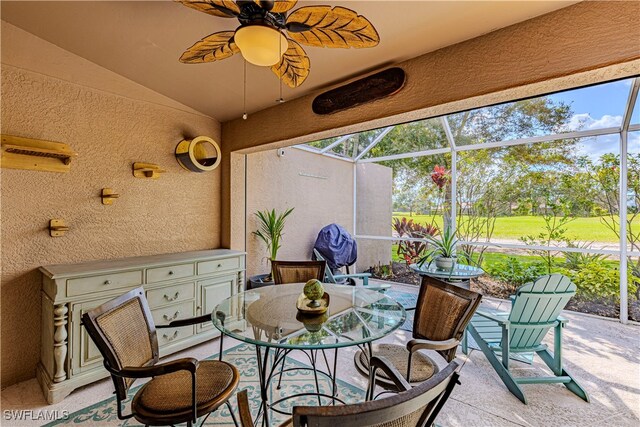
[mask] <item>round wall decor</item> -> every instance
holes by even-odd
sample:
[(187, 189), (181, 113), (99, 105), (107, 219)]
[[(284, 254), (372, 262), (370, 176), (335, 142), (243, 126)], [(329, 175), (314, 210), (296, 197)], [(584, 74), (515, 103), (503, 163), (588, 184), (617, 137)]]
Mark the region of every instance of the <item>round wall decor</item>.
[(212, 139), (206, 136), (199, 136), (191, 140), (184, 140), (179, 143), (176, 148), (175, 153), (177, 160), (182, 167), (187, 170), (198, 173), (210, 171), (214, 169), (220, 164), (221, 158), (221, 152), (217, 143)]

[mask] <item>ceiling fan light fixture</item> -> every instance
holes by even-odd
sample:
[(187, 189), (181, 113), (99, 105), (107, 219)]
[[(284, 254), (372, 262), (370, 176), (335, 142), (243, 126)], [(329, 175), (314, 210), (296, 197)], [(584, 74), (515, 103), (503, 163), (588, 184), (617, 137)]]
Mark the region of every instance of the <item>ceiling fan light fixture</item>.
[(285, 53), (288, 47), (288, 42), (285, 36), (279, 31), (271, 27), (263, 25), (247, 25), (241, 27), (236, 30), (234, 37), (235, 44), (237, 45), (246, 61), (258, 66), (272, 66), (280, 62), (283, 54)]

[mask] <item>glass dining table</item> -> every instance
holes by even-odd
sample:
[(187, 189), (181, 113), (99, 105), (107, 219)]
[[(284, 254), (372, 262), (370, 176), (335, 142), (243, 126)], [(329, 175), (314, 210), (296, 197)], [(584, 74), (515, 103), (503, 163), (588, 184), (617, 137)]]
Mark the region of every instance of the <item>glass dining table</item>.
[[(322, 404), (321, 398), (327, 398), (333, 403), (345, 403), (337, 396), (336, 371), (339, 348), (357, 346), (371, 357), (371, 343), (389, 334), (403, 324), (406, 318), (405, 310), (399, 303), (380, 292), (356, 286), (324, 284), (324, 288), (329, 297), (328, 311), (321, 315), (309, 315), (299, 311), (296, 303), (304, 287), (303, 283), (264, 287), (239, 293), (224, 300), (215, 308), (212, 317), (214, 324), (224, 335), (255, 345), (262, 403), (258, 415), (262, 415), (263, 425), (269, 426), (269, 410), (284, 413), (279, 405), (285, 400), (312, 394), (318, 398), (318, 405)], [(268, 390), (277, 375), (279, 383), (283, 372), (301, 368), (285, 368), (284, 360), (294, 350), (301, 350), (308, 357), (313, 373), (316, 392), (290, 395), (273, 402), (268, 401)], [(318, 375), (324, 375), (331, 380), (331, 395), (320, 393)], [(333, 350), (333, 364), (329, 363), (325, 350)], [(320, 355), (324, 359), (326, 371), (319, 369)]]
[(452, 268), (443, 269), (438, 267), (432, 263), (420, 265), (418, 264), (411, 264), (409, 268), (421, 276), (435, 279), (439, 279), (466, 289), (470, 289), (470, 280), (479, 277), (485, 273), (481, 268), (469, 265), (459, 264), (454, 264)]

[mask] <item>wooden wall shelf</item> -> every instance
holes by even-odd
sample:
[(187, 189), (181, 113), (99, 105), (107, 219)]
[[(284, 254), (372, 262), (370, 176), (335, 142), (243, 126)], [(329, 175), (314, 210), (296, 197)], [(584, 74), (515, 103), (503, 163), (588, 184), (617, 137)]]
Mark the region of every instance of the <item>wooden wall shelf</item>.
[(64, 173), (69, 172), (71, 162), (78, 154), (70, 148), (67, 144), (56, 142), (35, 139), (1, 134), (1, 145), (2, 153), (0, 163), (2, 168), (31, 170)]
[(158, 165), (154, 164), (147, 163), (135, 162), (132, 167), (134, 177), (143, 178), (158, 179), (162, 173), (166, 172), (165, 170), (161, 169)]

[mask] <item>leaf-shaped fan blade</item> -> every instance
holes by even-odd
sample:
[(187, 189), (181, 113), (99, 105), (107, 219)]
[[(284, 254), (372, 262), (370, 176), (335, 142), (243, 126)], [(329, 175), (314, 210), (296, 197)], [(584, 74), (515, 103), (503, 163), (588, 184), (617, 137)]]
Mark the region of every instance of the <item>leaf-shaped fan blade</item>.
[(180, 62), (187, 63), (198, 63), (211, 62), (227, 58), (239, 52), (239, 48), (231, 40), (235, 32), (233, 31), (225, 31), (212, 34), (197, 42), (182, 54), (180, 58)]
[(301, 7), (290, 14), (286, 22), (290, 37), (300, 43), (313, 46), (335, 48), (362, 48), (376, 46), (379, 42), (379, 36), (373, 25), (364, 17), (351, 10), (342, 7), (318, 6)]
[(297, 4), (297, 0), (254, 0), (258, 5), (267, 10), (274, 13), (284, 13), (290, 10)]
[(234, 1), (230, 0), (174, 0), (177, 2), (181, 3), (186, 6), (208, 14), (220, 17), (231, 18), (235, 17), (240, 14), (239, 8)]
[(288, 39), (289, 46), (280, 63), (271, 67), (271, 70), (286, 84), (290, 87), (293, 88), (300, 86), (308, 76), (310, 71), (310, 61), (305, 51), (299, 44), (292, 40)]

